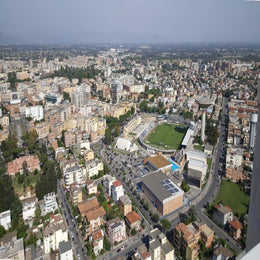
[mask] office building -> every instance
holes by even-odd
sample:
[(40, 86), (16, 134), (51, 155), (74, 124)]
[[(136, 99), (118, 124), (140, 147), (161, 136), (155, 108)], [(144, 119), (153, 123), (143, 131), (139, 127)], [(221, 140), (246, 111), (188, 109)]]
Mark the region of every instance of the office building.
[(151, 202), (156, 209), (163, 215), (166, 215), (176, 210), (181, 207), (182, 207), (183, 203), (183, 196), (184, 192), (175, 184), (163, 173), (161, 171), (157, 171), (146, 175), (146, 176), (142, 177), (141, 186), (142, 190), (146, 196)]

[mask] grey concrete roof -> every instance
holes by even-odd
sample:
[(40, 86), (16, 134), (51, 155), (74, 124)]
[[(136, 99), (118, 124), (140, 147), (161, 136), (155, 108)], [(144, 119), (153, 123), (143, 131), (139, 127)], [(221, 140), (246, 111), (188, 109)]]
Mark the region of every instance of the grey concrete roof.
[(169, 179), (167, 176), (160, 171), (156, 171), (158, 172), (154, 172), (147, 175), (142, 178), (142, 182), (154, 195), (156, 197), (162, 202), (170, 197), (177, 195), (179, 193), (183, 193), (183, 191), (176, 185), (172, 182), (171, 182), (177, 190), (179, 191), (174, 194), (173, 194), (162, 185), (161, 182)]
[(59, 244), (59, 252), (60, 254), (64, 253), (68, 251), (72, 248), (71, 243), (69, 241), (65, 242), (66, 241), (61, 241)]

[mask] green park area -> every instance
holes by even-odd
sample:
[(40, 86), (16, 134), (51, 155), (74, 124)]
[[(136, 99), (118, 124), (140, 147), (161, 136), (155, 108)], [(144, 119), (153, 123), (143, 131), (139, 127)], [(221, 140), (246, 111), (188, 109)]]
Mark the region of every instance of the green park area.
[(187, 131), (187, 129), (185, 126), (181, 125), (165, 124), (161, 124), (156, 127), (149, 135), (146, 139), (145, 142), (149, 145), (155, 146), (159, 148), (166, 149), (178, 149)]
[(220, 190), (214, 203), (215, 205), (221, 203), (226, 206), (230, 207), (235, 215), (240, 216), (247, 213), (249, 204), (249, 196), (245, 192), (241, 190), (239, 185), (235, 183), (228, 181), (223, 181), (221, 185)]

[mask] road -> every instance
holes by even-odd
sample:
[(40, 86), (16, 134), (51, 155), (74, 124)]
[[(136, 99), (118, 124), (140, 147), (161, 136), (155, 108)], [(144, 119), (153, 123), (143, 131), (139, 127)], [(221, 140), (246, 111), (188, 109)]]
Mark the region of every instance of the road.
[(220, 166), (220, 161), (226, 158), (225, 157), (226, 135), (225, 132), (225, 119), (228, 114), (227, 103), (228, 105), (228, 100), (226, 97), (224, 100), (223, 115), (224, 115), (220, 124), (219, 131), (219, 140), (217, 148), (213, 156), (212, 165), (212, 170), (210, 175), (206, 186), (198, 200), (197, 200), (192, 204), (194, 205), (199, 218), (205, 222), (209, 227), (211, 227), (218, 236), (225, 239), (229, 245), (229, 246), (233, 248), (239, 253), (241, 252), (241, 248), (237, 246), (237, 242), (231, 238), (228, 234), (205, 215), (203, 211), (203, 207), (209, 202), (210, 203), (213, 201), (217, 194), (221, 183), (221, 179), (223, 170)]
[(63, 188), (61, 188), (60, 181), (58, 181), (57, 193), (57, 197), (61, 206), (62, 211), (64, 216), (66, 219), (65, 223), (69, 232), (74, 253), (75, 257), (78, 259), (87, 259), (87, 255), (85, 250), (84, 248), (84, 244), (82, 240), (81, 234), (75, 221), (70, 205), (67, 201), (66, 196), (63, 190)]

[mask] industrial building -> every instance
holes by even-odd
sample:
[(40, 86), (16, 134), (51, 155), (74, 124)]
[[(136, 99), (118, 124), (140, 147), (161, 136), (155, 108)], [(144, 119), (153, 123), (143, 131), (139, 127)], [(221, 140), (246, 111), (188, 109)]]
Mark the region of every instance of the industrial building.
[(183, 196), (184, 192), (175, 184), (161, 171), (157, 171), (149, 174), (143, 177), (141, 182), (141, 186), (142, 190), (146, 197), (150, 200), (153, 205), (162, 215), (166, 215), (176, 210), (181, 207), (182, 207), (183, 203)]

